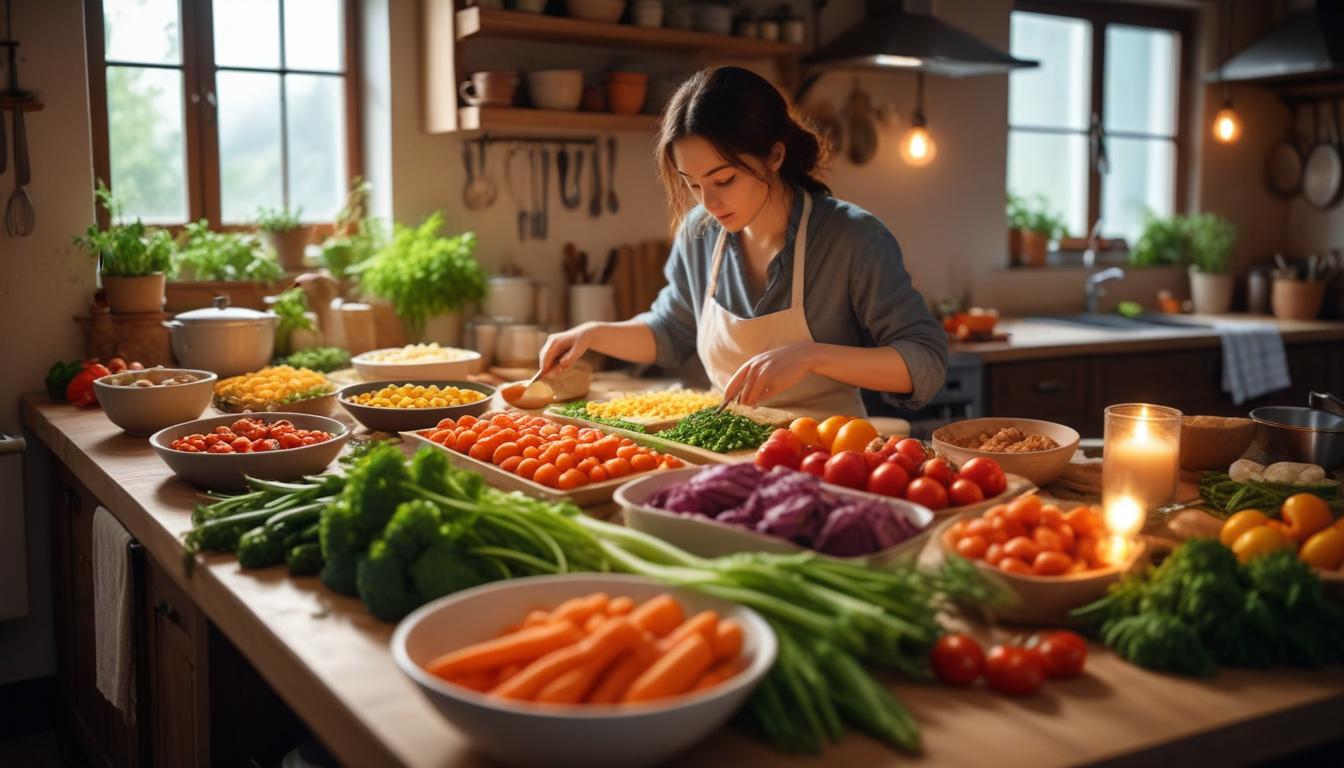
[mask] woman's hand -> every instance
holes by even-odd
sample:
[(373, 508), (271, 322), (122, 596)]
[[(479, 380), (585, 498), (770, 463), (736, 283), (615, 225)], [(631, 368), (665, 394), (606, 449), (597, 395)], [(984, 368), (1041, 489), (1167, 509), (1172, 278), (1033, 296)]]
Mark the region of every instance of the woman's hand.
[(592, 337), (597, 324), (593, 323), (584, 323), (565, 331), (550, 335), (540, 351), (539, 360), (540, 369), (544, 374), (554, 370), (565, 370), (579, 360), (592, 344)]
[(752, 406), (764, 399), (777, 395), (798, 384), (815, 367), (818, 345), (811, 342), (799, 342), (758, 354), (748, 360), (737, 370), (725, 389), (725, 399), (733, 399), (736, 394), (736, 400), (745, 405)]

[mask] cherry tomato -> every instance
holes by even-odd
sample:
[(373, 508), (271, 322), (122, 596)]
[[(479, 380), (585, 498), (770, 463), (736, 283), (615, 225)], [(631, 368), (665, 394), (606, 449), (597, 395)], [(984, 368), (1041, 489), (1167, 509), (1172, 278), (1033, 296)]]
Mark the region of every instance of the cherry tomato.
[(959, 686), (970, 686), (984, 673), (985, 655), (979, 643), (972, 637), (965, 634), (956, 633), (942, 635), (936, 642), (930, 654), (930, 663), (938, 679), (946, 685)]
[(757, 449), (755, 463), (763, 469), (769, 470), (776, 466), (783, 466), (796, 469), (800, 466), (801, 457), (799, 453), (795, 453), (787, 444), (777, 440), (768, 440)]
[(855, 451), (843, 451), (833, 455), (827, 460), (823, 470), (823, 478), (825, 482), (857, 489), (862, 489), (866, 487), (868, 476), (867, 466), (861, 454)]
[(921, 467), (921, 475), (936, 481), (946, 488), (952, 484), (956, 476), (955, 472), (945, 458), (934, 458), (926, 461)]
[(1004, 546), (1004, 552), (1009, 557), (1017, 558), (1026, 563), (1032, 563), (1041, 551), (1040, 546), (1032, 539), (1023, 536), (1019, 536), (1009, 540)]
[(1056, 551), (1042, 550), (1032, 562), (1032, 574), (1039, 576), (1056, 576), (1068, 573), (1075, 561), (1069, 555)]
[(1018, 557), (1008, 556), (1005, 554), (998, 560), (997, 567), (1002, 571), (1008, 573), (1014, 573), (1024, 575), (1028, 575), (1032, 573), (1031, 566), (1025, 561)]
[(229, 442), (229, 444), (236, 453), (250, 452), (252, 448), (252, 442), (245, 437), (238, 437)]
[(785, 428), (777, 428), (767, 439), (777, 441), (789, 448), (793, 452), (801, 456), (804, 444), (798, 435)]
[(866, 491), (897, 498), (903, 498), (910, 481), (909, 476), (900, 464), (890, 463), (884, 463), (873, 469), (867, 480)]
[(830, 454), (823, 451), (816, 451), (809, 454), (803, 458), (800, 464), (799, 469), (820, 478), (824, 476), (824, 469), (826, 462), (830, 459)]
[(998, 543), (990, 543), (986, 550), (983, 558), (985, 562), (992, 566), (996, 566), (1001, 562), (1004, 557), (1003, 549), (1003, 545)]
[(919, 504), (933, 510), (944, 509), (948, 504), (948, 497), (947, 492), (943, 485), (932, 479), (925, 477), (918, 477), (911, 481), (906, 490), (906, 499), (914, 503)]
[(895, 444), (896, 454), (902, 457), (915, 468), (919, 467), (929, 458), (924, 444), (919, 440), (912, 438), (905, 438)]
[(1034, 492), (1013, 500), (1009, 505), (1007, 515), (1011, 519), (1016, 520), (1029, 527), (1038, 525), (1040, 521), (1042, 505), (1040, 499)]
[(1003, 471), (996, 461), (987, 457), (976, 457), (966, 462), (961, 468), (959, 477), (967, 479), (977, 484), (984, 493), (986, 498), (992, 498), (1006, 491), (1006, 478)]
[(1048, 677), (1058, 679), (1072, 678), (1080, 675), (1085, 665), (1087, 654), (1087, 646), (1085, 640), (1074, 632), (1061, 630), (1048, 633), (1041, 638), (1034, 649), (1039, 656)]
[(970, 480), (963, 478), (957, 478), (951, 485), (949, 489), (949, 498), (951, 506), (964, 506), (978, 503), (984, 500), (984, 494), (980, 486)]
[(1045, 679), (1045, 671), (1040, 655), (1033, 650), (1014, 646), (996, 646), (988, 654), (985, 665), (985, 677), (990, 687), (1001, 693), (1012, 696), (1025, 696), (1033, 694), (1041, 687)]
[(552, 464), (541, 464), (535, 471), (532, 477), (533, 481), (544, 486), (554, 488), (558, 487), (561, 472)]
[(956, 543), (956, 552), (963, 557), (970, 559), (976, 559), (985, 555), (989, 547), (989, 543), (984, 537), (975, 535), (961, 537)]

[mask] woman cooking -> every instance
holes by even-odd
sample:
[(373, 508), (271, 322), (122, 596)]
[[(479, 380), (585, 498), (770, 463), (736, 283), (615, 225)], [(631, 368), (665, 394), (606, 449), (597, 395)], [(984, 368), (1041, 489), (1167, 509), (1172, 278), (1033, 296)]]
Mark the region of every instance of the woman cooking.
[(821, 152), (818, 137), (795, 119), (785, 98), (767, 81), (744, 68), (724, 67), (700, 71), (680, 87), (666, 108), (655, 155), (679, 228), (665, 272), (668, 282), (648, 312), (625, 322), (586, 323), (550, 337), (541, 352), (540, 369), (567, 368), (589, 349), (628, 361), (674, 367), (696, 351), (713, 385), (728, 399), (816, 416), (864, 414), (859, 387), (900, 394), (911, 408), (925, 403), (941, 388), (946, 371), (947, 339), (906, 272), (898, 242), (880, 221), (857, 206), (835, 199), (817, 176)]

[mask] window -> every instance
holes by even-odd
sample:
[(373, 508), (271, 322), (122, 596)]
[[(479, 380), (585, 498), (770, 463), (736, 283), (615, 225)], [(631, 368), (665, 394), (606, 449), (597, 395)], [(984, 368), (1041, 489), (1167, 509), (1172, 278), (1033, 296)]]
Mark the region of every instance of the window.
[(1188, 70), (1189, 15), (1179, 11), (1128, 6), (1019, 0), (1011, 16), (1010, 46), (1013, 56), (1041, 61), (1039, 67), (1009, 74), (1008, 188), (1012, 193), (1028, 197), (1043, 196), (1053, 210), (1062, 215), (1072, 236), (1086, 236), (1100, 218), (1102, 235), (1135, 242), (1148, 215), (1167, 216), (1178, 211), (1182, 197), (1185, 146), (1183, 81)]
[(86, 0), (96, 175), (107, 181), (124, 204), (126, 215), (159, 224), (179, 224), (204, 218), (215, 228), (252, 222), (259, 207), (301, 209), (304, 221), (331, 221), (341, 206), (349, 180), (359, 173), (354, 0)]

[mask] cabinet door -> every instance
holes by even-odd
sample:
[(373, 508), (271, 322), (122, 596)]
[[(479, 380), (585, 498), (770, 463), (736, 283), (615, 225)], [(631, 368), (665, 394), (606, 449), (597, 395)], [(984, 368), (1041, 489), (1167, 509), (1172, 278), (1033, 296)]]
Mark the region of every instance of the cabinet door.
[(1231, 415), (1235, 412), (1233, 404), (1222, 392), (1221, 381), (1222, 371), (1220, 350), (1215, 349), (1195, 349), (1166, 352), (1099, 356), (1093, 360), (1093, 386), (1098, 414), (1108, 405), (1118, 403), (1151, 403), (1173, 407), (1190, 414)]
[(200, 724), (205, 722), (203, 686), (205, 664), (198, 653), (204, 641), (202, 619), (189, 598), (151, 558), (146, 558), (145, 576), (144, 625), (146, 629), (145, 660), (147, 671), (149, 730), (148, 747), (153, 765), (188, 767), (207, 764), (201, 757), (206, 739)]
[(1078, 428), (1086, 416), (1087, 392), (1086, 359), (1072, 358), (995, 364), (988, 366), (986, 372), (987, 416), (1008, 416), (1043, 419), (1063, 423)]

